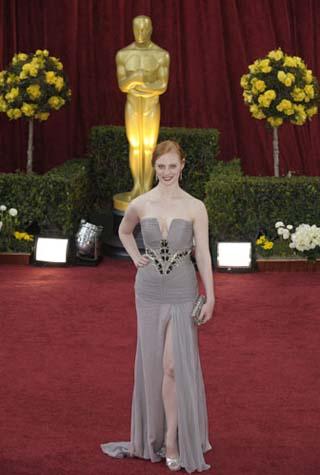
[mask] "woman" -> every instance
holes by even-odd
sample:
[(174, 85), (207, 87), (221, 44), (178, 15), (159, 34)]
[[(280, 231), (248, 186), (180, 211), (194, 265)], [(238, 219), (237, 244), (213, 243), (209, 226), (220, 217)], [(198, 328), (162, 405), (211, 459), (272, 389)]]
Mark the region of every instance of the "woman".
[[(153, 189), (134, 199), (127, 208), (119, 229), (119, 236), (127, 252), (136, 266), (135, 292), (138, 336), (135, 364), (135, 379), (132, 403), (130, 442), (120, 442), (101, 444), (102, 452), (115, 457), (135, 456), (157, 462), (164, 458), (169, 469), (175, 471), (184, 468), (188, 473), (210, 469), (202, 454), (212, 448), (208, 439), (206, 399), (198, 350), (197, 327), (190, 316), (198, 293), (197, 277), (190, 256), (194, 241), (196, 262), (205, 288), (207, 301), (203, 306), (199, 318), (202, 324), (208, 322), (212, 317), (214, 305), (214, 293), (211, 260), (208, 241), (208, 217), (204, 203), (182, 190), (179, 184), (185, 164), (185, 158), (182, 150), (177, 142), (165, 141), (158, 145), (153, 154), (152, 162), (155, 169), (157, 184)], [(140, 221), (146, 252), (141, 256), (132, 232)]]

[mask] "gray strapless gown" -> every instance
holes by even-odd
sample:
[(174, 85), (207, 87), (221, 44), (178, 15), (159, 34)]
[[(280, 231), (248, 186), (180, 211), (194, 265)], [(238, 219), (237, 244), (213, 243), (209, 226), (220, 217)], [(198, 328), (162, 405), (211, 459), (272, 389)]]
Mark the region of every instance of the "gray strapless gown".
[(197, 326), (192, 322), (191, 314), (194, 302), (198, 294), (198, 285), (194, 266), (187, 252), (193, 247), (193, 227), (191, 221), (176, 217), (171, 223), (166, 240), (162, 238), (158, 219), (149, 217), (141, 220), (142, 235), (147, 252), (152, 255), (154, 260), (137, 270), (135, 282), (135, 294), (137, 317), (137, 339), (131, 419), (131, 442), (110, 442), (99, 445), (103, 452), (110, 456), (119, 458), (128, 457), (140, 457), (158, 463), (165, 455), (164, 440), (166, 424), (162, 395), (162, 385), (163, 373), (162, 362), (166, 325), (171, 317), (173, 321), (173, 346), (178, 415), (178, 444), (181, 465), (189, 473), (196, 471), (200, 472), (209, 469), (210, 465), (205, 462), (203, 454), (212, 448), (208, 439), (208, 424), (205, 391), (198, 349), (198, 341)]

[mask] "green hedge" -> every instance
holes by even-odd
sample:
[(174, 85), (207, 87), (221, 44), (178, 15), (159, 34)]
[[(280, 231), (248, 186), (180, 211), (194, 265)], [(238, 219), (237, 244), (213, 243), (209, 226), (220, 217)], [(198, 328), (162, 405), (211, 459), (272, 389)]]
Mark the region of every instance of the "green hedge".
[[(294, 226), (303, 223), (320, 225), (320, 177), (299, 177), (283, 178), (243, 176), (239, 159), (235, 159), (227, 163), (217, 160), (219, 131), (211, 129), (175, 129), (161, 128), (159, 140), (171, 139), (178, 140), (188, 155), (182, 183), (183, 188), (194, 196), (205, 200), (209, 216), (211, 240), (254, 239), (262, 228), (272, 240), (276, 236), (274, 225), (279, 220)], [(104, 208), (112, 206), (112, 197), (115, 193), (130, 190), (132, 185), (128, 159), (128, 146), (123, 127), (94, 127), (91, 132), (89, 158), (82, 160), (71, 160), (42, 176), (34, 174), (0, 174), (0, 204), (18, 209), (21, 231), (35, 219), (42, 228), (51, 224), (65, 233), (73, 233), (77, 228), (80, 218), (90, 218), (93, 208)]]
[(225, 162), (220, 160), (215, 161), (215, 163), (214, 167), (212, 171), (208, 176), (206, 182), (210, 177), (215, 178), (222, 177), (227, 178), (239, 176), (243, 176), (243, 171), (241, 166), (241, 162), (239, 158), (236, 158), (228, 162)]
[[(95, 179), (96, 201), (99, 206), (110, 205), (114, 194), (131, 190), (133, 185), (129, 165), (129, 149), (124, 127), (116, 126), (98, 126), (91, 129), (89, 147), (89, 157), (92, 162)], [(187, 159), (183, 175), (182, 186), (186, 191), (201, 199), (204, 199), (204, 186), (206, 180), (217, 161), (215, 159), (219, 152), (219, 132), (215, 129), (203, 129), (169, 128), (161, 127), (159, 134), (158, 142), (169, 139), (178, 141), (186, 153)]]
[(54, 169), (42, 176), (34, 174), (0, 174), (0, 204), (5, 204), (8, 208), (13, 207), (17, 209), (20, 228), (25, 229), (34, 219), (42, 228), (51, 225), (55, 226), (64, 233), (71, 233), (76, 229), (81, 217), (86, 217), (92, 205), (93, 198), (88, 170), (89, 164), (87, 160), (71, 160), (64, 165)]
[(229, 176), (226, 180), (212, 173), (206, 185), (206, 197), (205, 201), (208, 211), (212, 240), (255, 239), (259, 229), (264, 229), (270, 238), (276, 238), (275, 223), (280, 220), (287, 224), (295, 226), (304, 223), (320, 225), (320, 177), (298, 177), (286, 178)]

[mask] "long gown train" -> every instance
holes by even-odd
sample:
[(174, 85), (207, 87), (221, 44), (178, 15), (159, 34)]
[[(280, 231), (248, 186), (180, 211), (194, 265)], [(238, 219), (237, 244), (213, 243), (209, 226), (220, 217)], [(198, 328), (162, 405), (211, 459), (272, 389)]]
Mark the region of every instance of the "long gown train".
[(164, 440), (166, 429), (166, 421), (162, 396), (163, 364), (163, 354), (167, 322), (172, 319), (173, 350), (178, 418), (178, 447), (181, 466), (189, 473), (196, 471), (200, 472), (209, 469), (210, 465), (205, 462), (203, 454), (212, 448), (208, 438), (208, 424), (205, 391), (199, 355), (197, 327), (191, 319), (192, 308), (199, 291), (194, 267), (189, 257), (193, 236), (192, 222), (181, 218), (175, 218), (172, 222), (166, 239), (162, 238), (159, 224), (156, 218), (144, 218), (141, 222), (142, 232), (147, 254), (151, 257), (150, 263), (138, 269), (135, 282), (135, 299), (137, 315), (137, 342), (131, 417), (131, 433), (130, 442), (108, 442), (100, 445), (103, 452), (108, 455), (119, 458), (128, 457), (138, 457), (158, 462), (164, 457)]

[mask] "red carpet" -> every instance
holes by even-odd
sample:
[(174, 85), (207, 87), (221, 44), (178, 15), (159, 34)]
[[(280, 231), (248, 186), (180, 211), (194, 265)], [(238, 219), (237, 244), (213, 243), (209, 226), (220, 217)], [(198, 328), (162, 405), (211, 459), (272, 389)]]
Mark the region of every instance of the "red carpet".
[[(131, 263), (107, 259), (98, 268), (66, 268), (0, 267), (1, 359), (0, 429), (1, 435), (0, 475), (114, 475), (169, 474), (163, 463), (155, 464), (140, 460), (114, 460), (102, 454), (98, 445), (103, 442), (129, 439), (131, 398), (136, 332), (133, 286), (135, 269)], [(214, 320), (200, 329), (200, 343), (210, 421), (210, 437), (215, 449), (206, 455), (206, 460), (215, 467), (204, 473), (222, 475), (320, 475), (320, 433), (319, 274), (299, 273), (262, 273), (235, 275), (215, 274), (217, 306)]]

